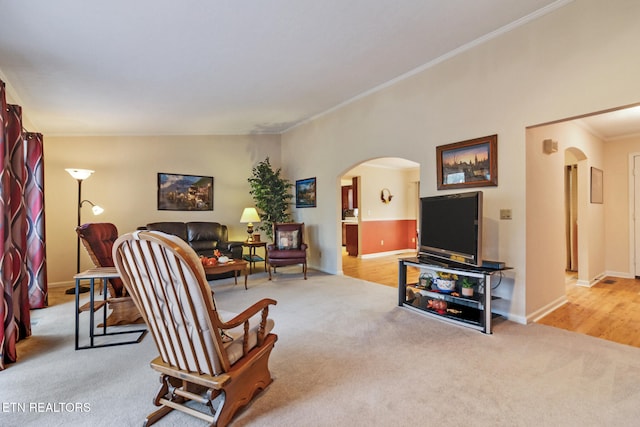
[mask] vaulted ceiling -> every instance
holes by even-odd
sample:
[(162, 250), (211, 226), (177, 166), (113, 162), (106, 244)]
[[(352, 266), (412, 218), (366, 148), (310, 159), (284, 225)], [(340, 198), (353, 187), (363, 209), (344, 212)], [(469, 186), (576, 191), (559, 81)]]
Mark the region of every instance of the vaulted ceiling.
[(73, 0), (0, 0), (0, 78), (6, 82), (9, 96), (22, 106), (29, 127), (47, 135), (122, 135), (279, 133), (420, 70), (565, 4), (568, 0), (273, 0), (121, 0), (99, 1)]
[[(10, 97), (22, 106), (28, 128), (50, 135), (183, 135), (279, 133), (439, 62), (492, 37), (561, 7), (572, 0), (405, 0), (134, 0), (89, 1), (83, 0), (0, 0), (0, 79), (5, 80)], [(606, 139), (640, 131), (640, 121), (602, 116), (581, 121)]]

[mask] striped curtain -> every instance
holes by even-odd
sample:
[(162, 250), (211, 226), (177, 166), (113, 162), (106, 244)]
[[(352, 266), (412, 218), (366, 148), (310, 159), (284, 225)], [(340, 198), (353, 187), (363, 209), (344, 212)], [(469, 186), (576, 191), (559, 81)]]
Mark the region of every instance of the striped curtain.
[[(1, 268), (0, 319), (0, 370), (5, 368), (6, 364), (17, 361), (16, 344), (18, 340), (31, 335), (30, 314), (30, 298), (34, 308), (46, 307), (47, 301), (47, 293), (44, 238), (44, 218), (42, 152), (42, 136), (38, 134), (25, 134), (22, 129), (22, 112), (20, 106), (6, 104), (5, 84), (0, 80), (0, 163), (2, 167), (0, 174), (0, 264)], [(40, 141), (30, 144), (26, 143), (33, 140)]]
[(45, 238), (44, 182), (43, 134), (27, 132), (25, 136), (26, 148), (26, 168), (27, 178), (25, 190), (25, 201), (27, 225), (27, 245), (26, 268), (28, 276), (28, 292), (30, 309), (43, 308), (48, 307), (48, 293)]

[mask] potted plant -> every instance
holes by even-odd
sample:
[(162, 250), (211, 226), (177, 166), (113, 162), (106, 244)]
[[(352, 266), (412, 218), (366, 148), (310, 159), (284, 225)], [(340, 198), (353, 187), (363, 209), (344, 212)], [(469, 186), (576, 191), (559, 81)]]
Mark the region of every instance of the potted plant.
[(291, 222), (291, 216), (288, 211), (289, 203), (293, 196), (290, 192), (292, 186), (291, 182), (280, 176), (281, 172), (281, 167), (274, 171), (267, 156), (265, 160), (257, 164), (252, 170), (252, 175), (248, 180), (251, 188), (250, 193), (253, 197), (256, 207), (260, 214), (261, 222), (256, 228), (265, 232), (270, 239), (273, 239), (272, 232), (272, 224), (278, 222)]
[(474, 284), (468, 277), (463, 277), (461, 284), (461, 292), (463, 296), (472, 297), (474, 292), (473, 288)]

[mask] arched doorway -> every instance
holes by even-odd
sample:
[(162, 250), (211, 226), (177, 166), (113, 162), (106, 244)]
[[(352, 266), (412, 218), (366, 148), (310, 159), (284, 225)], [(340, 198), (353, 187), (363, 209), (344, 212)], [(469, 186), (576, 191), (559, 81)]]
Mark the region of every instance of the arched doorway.
[[(339, 252), (348, 258), (349, 267), (345, 273), (342, 256), (338, 270), (349, 276), (363, 278), (374, 282), (371, 276), (361, 277), (371, 272), (371, 268), (362, 268), (362, 264), (371, 263), (372, 258), (381, 261), (375, 264), (379, 269), (384, 263), (382, 258), (397, 256), (408, 251), (415, 252), (419, 195), (420, 165), (410, 160), (400, 158), (388, 157), (367, 160), (355, 165), (343, 173), (339, 178), (340, 192), (342, 199), (342, 213), (340, 226), (343, 238), (340, 242)], [(397, 261), (392, 266), (397, 277)], [(357, 269), (353, 269), (353, 263), (357, 263)]]

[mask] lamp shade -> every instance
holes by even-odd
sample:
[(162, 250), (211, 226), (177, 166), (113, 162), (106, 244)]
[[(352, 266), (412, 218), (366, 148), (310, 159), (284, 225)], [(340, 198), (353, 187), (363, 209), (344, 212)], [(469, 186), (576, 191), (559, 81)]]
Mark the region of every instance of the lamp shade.
[(248, 208), (244, 208), (240, 221), (242, 223), (247, 223), (260, 222), (261, 220), (258, 214), (256, 209), (252, 207)]
[(90, 175), (94, 173), (94, 171), (93, 170), (81, 169), (80, 169), (69, 168), (65, 169), (74, 179), (81, 180), (87, 179)]

